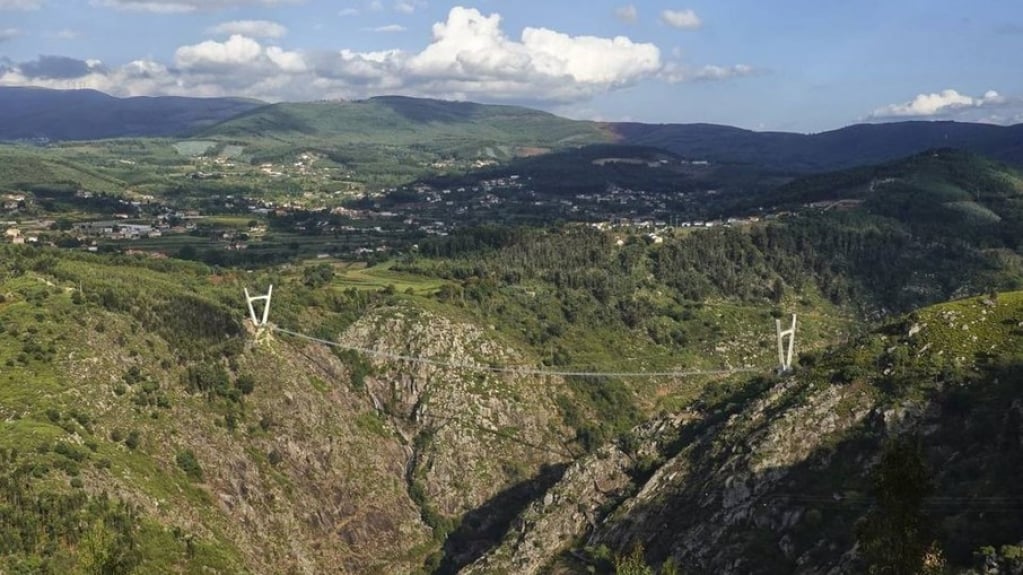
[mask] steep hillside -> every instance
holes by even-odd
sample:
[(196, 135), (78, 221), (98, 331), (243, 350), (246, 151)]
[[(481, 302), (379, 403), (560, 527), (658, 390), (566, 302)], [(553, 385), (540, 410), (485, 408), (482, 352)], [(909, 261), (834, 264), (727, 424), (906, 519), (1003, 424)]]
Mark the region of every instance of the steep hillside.
[(31, 148), (10, 145), (12, 146), (0, 146), (0, 192), (12, 192), (36, 190), (65, 190), (73, 192), (80, 189), (94, 192), (115, 192), (124, 190), (128, 184), (115, 177), (107, 174), (93, 166), (51, 153)]
[(57, 90), (21, 87), (0, 87), (0, 140), (40, 139), (55, 140), (84, 140), (144, 136), (152, 137), (181, 135), (221, 121), (261, 105), (258, 101), (236, 98), (146, 97), (117, 98), (92, 90)]
[(522, 515), (502, 544), (466, 572), (540, 572), (583, 573), (608, 569), (612, 554), (623, 556), (638, 548), (640, 563), (671, 564), (687, 573), (865, 572), (867, 565), (890, 565), (899, 560), (916, 572), (923, 564), (1018, 569), (1023, 527), (1019, 512), (1023, 497), (1017, 473), (1023, 463), (1023, 409), (1018, 382), (1023, 341), (1018, 325), (1023, 317), (1023, 293), (1017, 292), (948, 303), (924, 309), (846, 346), (803, 356), (796, 372), (779, 379), (759, 379), (730, 393), (711, 392), (687, 415), (637, 429), (633, 438), (571, 465), (560, 482)]
[(773, 191), (745, 200), (745, 204), (765, 207), (770, 210), (795, 209), (810, 205), (818, 209), (840, 211), (852, 210), (897, 221), (917, 235), (948, 237), (953, 236), (995, 247), (1000, 244), (1016, 250), (1023, 219), (1023, 176), (1014, 169), (979, 156), (956, 150), (941, 149), (926, 152), (890, 163), (798, 179)]
[[(474, 539), (501, 527), (537, 487), (546, 485), (572, 456), (571, 437), (547, 388), (559, 381), (369, 359), (281, 334), (254, 334), (242, 326), (241, 277), (212, 275), (202, 266), (126, 258), (56, 257), (54, 253), (3, 248), (0, 263), (0, 443), (0, 514), (6, 526), (0, 544), (0, 566), (4, 572), (67, 573), (74, 567), (112, 573), (218, 572), (223, 573), (419, 572), (442, 561), (441, 544), (468, 511), (492, 508), (462, 530), (461, 552), (471, 552)], [(443, 358), (456, 365), (523, 360), (522, 353), (478, 328), (384, 295), (318, 296), (286, 281), (279, 283), (274, 315), (293, 326), (386, 354)], [(358, 302), (371, 306), (353, 323), (332, 311)]]
[(1016, 165), (1023, 165), (1023, 124), (1005, 127), (992, 125), (950, 122), (900, 122), (877, 124), (861, 124), (815, 134), (800, 134), (780, 132), (756, 132), (732, 127), (707, 124), (640, 124), (632, 123), (608, 124), (609, 128), (625, 143), (658, 147), (689, 158), (709, 160), (715, 162), (742, 162), (776, 169), (803, 172), (821, 172), (889, 161), (933, 148), (944, 147), (963, 149)]

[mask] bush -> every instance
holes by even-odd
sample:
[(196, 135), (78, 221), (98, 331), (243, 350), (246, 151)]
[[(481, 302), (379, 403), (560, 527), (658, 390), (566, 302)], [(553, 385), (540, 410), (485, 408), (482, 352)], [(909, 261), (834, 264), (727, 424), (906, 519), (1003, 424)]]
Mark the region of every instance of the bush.
[(185, 450), (178, 453), (175, 460), (179, 468), (183, 470), (188, 477), (194, 481), (202, 481), (203, 477), (203, 472), (201, 466), (192, 450)]
[(140, 433), (136, 430), (131, 430), (125, 440), (125, 445), (130, 449), (134, 450), (139, 446), (140, 442)]
[(249, 395), (254, 391), (255, 381), (251, 375), (246, 374), (238, 377), (235, 384), (236, 388), (244, 395)]

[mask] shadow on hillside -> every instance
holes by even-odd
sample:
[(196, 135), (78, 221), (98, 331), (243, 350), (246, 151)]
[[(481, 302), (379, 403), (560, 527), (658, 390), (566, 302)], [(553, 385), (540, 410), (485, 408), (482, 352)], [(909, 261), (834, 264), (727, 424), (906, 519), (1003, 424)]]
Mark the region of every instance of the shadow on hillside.
[(542, 495), (561, 479), (567, 467), (564, 463), (556, 465), (545, 465), (535, 477), (512, 486), (499, 493), (478, 508), (467, 513), (463, 516), (459, 527), (447, 537), (443, 548), (444, 556), (440, 565), (434, 572), (435, 575), (452, 575), (481, 557), (499, 543), (509, 528), (513, 520), (532, 502)]
[(459, 102), (412, 98), (399, 96), (383, 96), (372, 98), (371, 100), (387, 107), (409, 121), (419, 123), (459, 123), (469, 121), (477, 117), (483, 108), (480, 104), (469, 102)]

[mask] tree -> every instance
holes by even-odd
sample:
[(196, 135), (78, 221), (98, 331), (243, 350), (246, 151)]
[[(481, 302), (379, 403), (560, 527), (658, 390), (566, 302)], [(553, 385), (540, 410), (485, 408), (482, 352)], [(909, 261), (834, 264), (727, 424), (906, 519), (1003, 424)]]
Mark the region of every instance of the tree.
[(933, 489), (920, 445), (915, 439), (894, 439), (886, 445), (880, 461), (873, 472), (873, 492), (876, 499), (876, 507), (870, 511), (858, 531), (858, 538), (871, 574), (900, 575), (915, 575), (923, 571), (928, 554), (936, 552), (927, 529), (927, 518), (922, 510), (923, 501)]
[(614, 560), (614, 571), (615, 575), (654, 575), (654, 571), (646, 562), (644, 558), (644, 551), (642, 546), (636, 545), (628, 555), (624, 556), (616, 556)]

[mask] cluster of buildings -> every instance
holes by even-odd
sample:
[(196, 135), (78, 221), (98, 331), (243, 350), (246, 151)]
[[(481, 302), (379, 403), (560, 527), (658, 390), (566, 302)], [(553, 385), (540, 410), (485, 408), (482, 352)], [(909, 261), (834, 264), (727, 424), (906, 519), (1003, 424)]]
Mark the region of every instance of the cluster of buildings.
[[(4, 238), (8, 243), (19, 245), (27, 243), (37, 243), (39, 240), (37, 235), (25, 235), (18, 227), (7, 227), (5, 231)], [(7, 222), (7, 226), (13, 224), (13, 222)]]

